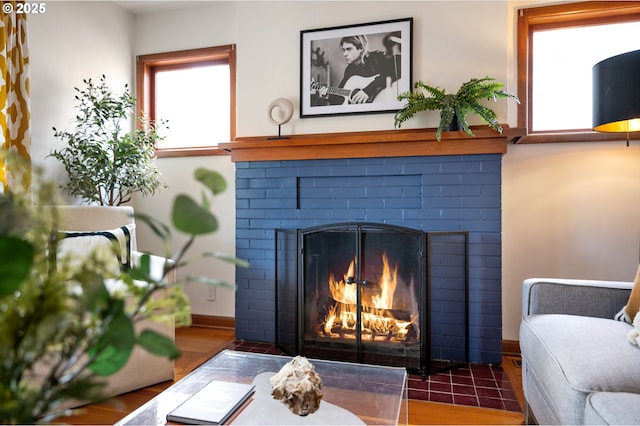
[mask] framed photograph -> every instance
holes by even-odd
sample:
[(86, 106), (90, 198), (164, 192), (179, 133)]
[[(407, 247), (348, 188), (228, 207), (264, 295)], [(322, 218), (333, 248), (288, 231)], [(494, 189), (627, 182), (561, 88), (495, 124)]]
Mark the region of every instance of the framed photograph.
[(397, 94), (411, 90), (412, 82), (412, 34), (413, 18), (400, 19), (346, 26), (301, 31), (301, 49), (300, 112), (301, 118), (332, 115), (394, 112), (402, 108), (402, 102), (397, 100)]

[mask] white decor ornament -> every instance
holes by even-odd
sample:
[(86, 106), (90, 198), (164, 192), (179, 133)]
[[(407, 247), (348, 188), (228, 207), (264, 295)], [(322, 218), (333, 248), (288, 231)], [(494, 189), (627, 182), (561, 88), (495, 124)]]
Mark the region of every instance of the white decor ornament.
[(272, 101), (269, 105), (267, 109), (267, 115), (270, 122), (278, 126), (278, 138), (268, 138), (271, 139), (286, 139), (286, 137), (281, 137), (281, 125), (286, 123), (292, 118), (293, 112), (293, 105), (288, 99), (284, 98), (277, 98)]
[[(283, 98), (277, 98), (270, 103), (268, 107), (268, 117), (271, 122), (276, 125), (281, 125), (286, 123), (292, 118), (293, 112), (293, 106), (291, 102), (287, 99)], [(274, 112), (278, 114), (274, 118)]]

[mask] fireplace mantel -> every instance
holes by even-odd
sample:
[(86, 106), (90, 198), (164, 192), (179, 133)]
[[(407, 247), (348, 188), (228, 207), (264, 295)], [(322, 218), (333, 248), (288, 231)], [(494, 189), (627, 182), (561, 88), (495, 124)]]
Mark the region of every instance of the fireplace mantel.
[(436, 129), (417, 129), (293, 135), (286, 139), (271, 138), (266, 136), (258, 137), (237, 137), (234, 142), (220, 144), (220, 148), (230, 153), (233, 162), (253, 161), (362, 158), (480, 154), (506, 154), (508, 143), (524, 135), (523, 129), (504, 127), (502, 134), (498, 133), (487, 126), (471, 127), (475, 137), (468, 136), (464, 131), (443, 132), (441, 142), (436, 141)]

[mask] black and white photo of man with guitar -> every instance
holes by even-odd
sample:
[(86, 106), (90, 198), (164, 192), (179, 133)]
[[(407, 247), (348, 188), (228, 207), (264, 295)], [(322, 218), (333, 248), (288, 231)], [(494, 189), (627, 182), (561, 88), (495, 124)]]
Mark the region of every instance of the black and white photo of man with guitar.
[(332, 105), (361, 104), (385, 101), (386, 102), (395, 100), (399, 92), (397, 83), (401, 76), (401, 41), (400, 32), (393, 32), (385, 35), (382, 39), (383, 50), (369, 51), (369, 40), (367, 35), (353, 35), (342, 37), (338, 46), (346, 65), (342, 79), (337, 86), (332, 86), (326, 82), (317, 82), (311, 81), (311, 106)]

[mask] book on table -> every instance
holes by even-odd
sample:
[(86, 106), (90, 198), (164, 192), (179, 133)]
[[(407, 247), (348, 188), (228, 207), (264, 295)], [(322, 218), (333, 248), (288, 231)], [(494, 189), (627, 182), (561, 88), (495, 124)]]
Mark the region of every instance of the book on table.
[(236, 383), (214, 380), (206, 385), (168, 414), (167, 415), (167, 421), (192, 424), (222, 424), (231, 417), (239, 407), (252, 396), (255, 391), (255, 385), (251, 384)]

